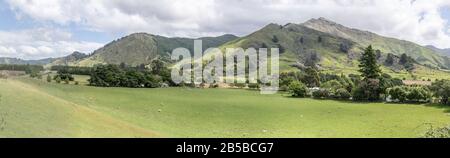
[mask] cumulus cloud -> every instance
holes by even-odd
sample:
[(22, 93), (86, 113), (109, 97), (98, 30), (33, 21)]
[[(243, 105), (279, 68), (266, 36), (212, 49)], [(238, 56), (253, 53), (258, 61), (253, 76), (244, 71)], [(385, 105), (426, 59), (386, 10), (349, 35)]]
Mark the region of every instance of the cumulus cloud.
[(350, 0), (225, 0), (169, 0), (159, 1), (135, 0), (7, 0), (12, 10), (14, 10), (18, 17), (28, 16), (38, 21), (52, 22), (64, 26), (72, 23), (89, 30), (104, 32), (121, 32), (125, 33), (144, 32), (169, 36), (184, 36), (193, 37), (217, 35), (228, 33), (240, 35), (246, 35), (269, 23), (300, 23), (312, 18), (325, 17), (348, 26), (371, 31), (383, 35), (408, 40), (422, 44), (431, 44), (441, 47), (450, 47), (450, 41), (448, 19), (441, 18), (440, 9), (449, 8), (450, 2), (446, 0), (365, 0), (358, 1)]
[(36, 28), (38, 29), (33, 29), (14, 31), (0, 31), (0, 57), (17, 57), (25, 59), (34, 59), (50, 57), (57, 57), (66, 55), (71, 53), (75, 51), (79, 51), (89, 53), (103, 45), (99, 43), (80, 41), (76, 41), (71, 38), (72, 34), (68, 32), (62, 31), (57, 29), (45, 28)]

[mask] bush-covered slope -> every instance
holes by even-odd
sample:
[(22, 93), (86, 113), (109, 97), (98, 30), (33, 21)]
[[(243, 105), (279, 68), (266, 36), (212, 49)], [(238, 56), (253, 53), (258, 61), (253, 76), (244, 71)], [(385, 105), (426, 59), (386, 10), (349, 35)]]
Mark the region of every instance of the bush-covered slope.
[[(97, 50), (93, 52), (91, 56), (85, 59), (79, 61), (72, 65), (83, 66), (92, 66), (96, 64), (102, 64), (106, 63), (111, 64), (119, 64), (123, 63), (135, 66), (141, 64), (147, 64), (153, 59), (157, 57), (168, 57), (170, 52), (174, 49), (180, 47), (189, 48), (187, 49), (193, 50), (194, 39), (188, 38), (171, 38), (160, 36), (153, 35), (145, 33), (135, 33), (112, 42)], [(203, 40), (203, 48), (215, 47), (219, 46), (238, 37), (232, 35), (225, 35), (221, 36), (215, 37), (210, 37), (198, 38)]]

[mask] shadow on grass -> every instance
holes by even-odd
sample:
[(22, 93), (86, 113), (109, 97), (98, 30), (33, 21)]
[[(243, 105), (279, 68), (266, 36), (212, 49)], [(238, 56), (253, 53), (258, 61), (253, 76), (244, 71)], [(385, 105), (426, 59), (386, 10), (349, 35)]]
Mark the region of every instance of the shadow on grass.
[(436, 103), (431, 103), (424, 105), (427, 107), (432, 107), (442, 109), (444, 109), (445, 114), (446, 113), (450, 113), (450, 106)]
[(320, 101), (335, 101), (340, 103), (349, 104), (359, 104), (357, 105), (366, 104), (379, 103), (386, 104), (390, 104), (397, 105), (395, 104), (402, 105), (409, 105), (416, 106), (414, 105), (420, 106), (431, 107), (436, 108), (443, 109), (445, 113), (450, 113), (450, 106), (437, 103), (433, 103), (415, 102), (408, 102), (404, 103), (398, 102), (388, 102), (380, 100), (381, 101), (357, 101), (341, 99), (320, 98), (306, 97), (296, 97), (288, 95), (283, 95), (284, 97), (294, 99), (310, 99)]
[(341, 103), (354, 104), (362, 104), (379, 103), (395, 105), (405, 105), (420, 106), (431, 107), (435, 108), (444, 109), (445, 114), (446, 113), (450, 113), (450, 106), (437, 103), (433, 103), (417, 102), (403, 102), (405, 103), (399, 102), (394, 102), (376, 101), (371, 101), (373, 102), (365, 101), (358, 101), (346, 100), (328, 99), (323, 99), (326, 100), (332, 100), (337, 101)]

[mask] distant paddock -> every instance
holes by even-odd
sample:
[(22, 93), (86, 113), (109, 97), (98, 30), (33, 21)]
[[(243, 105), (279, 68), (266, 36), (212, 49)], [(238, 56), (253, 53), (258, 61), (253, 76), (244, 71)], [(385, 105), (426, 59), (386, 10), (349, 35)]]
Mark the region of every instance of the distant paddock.
[(24, 72), (26, 71), (18, 71), (4, 70), (0, 70), (0, 78), (6, 78), (10, 76), (19, 76), (27, 74)]

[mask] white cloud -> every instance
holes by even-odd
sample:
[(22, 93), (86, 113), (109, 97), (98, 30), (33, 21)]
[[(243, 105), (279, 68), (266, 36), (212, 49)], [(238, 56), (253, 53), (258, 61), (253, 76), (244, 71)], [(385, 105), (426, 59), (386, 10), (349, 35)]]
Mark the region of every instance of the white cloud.
[(9, 32), (7, 31), (0, 31), (0, 57), (17, 57), (25, 59), (35, 59), (51, 57), (58, 57), (66, 55), (71, 53), (75, 51), (79, 51), (89, 53), (96, 49), (100, 48), (103, 44), (92, 42), (76, 41), (71, 38), (72, 34), (61, 30), (49, 28), (39, 28), (35, 29), (23, 30)]
[(269, 23), (273, 22), (282, 24), (287, 23), (301, 23), (311, 18), (324, 17), (345, 25), (375, 32), (384, 35), (412, 41), (422, 44), (431, 44), (441, 47), (450, 47), (450, 37), (448, 33), (448, 19), (443, 19), (439, 12), (443, 8), (450, 5), (449, 0), (363, 0), (359, 1), (349, 0), (226, 0), (169, 0), (159, 1), (137, 0), (13, 0), (6, 0), (19, 16), (28, 16), (38, 21), (51, 22), (64, 26), (73, 23), (86, 29), (104, 32), (116, 32), (131, 33), (140, 31), (169, 36), (184, 36), (195, 37), (211, 35), (219, 35), (225, 33), (231, 33), (239, 35), (245, 35)]
[(11, 56), (9, 55), (15, 55), (17, 52), (15, 48), (9, 47), (0, 46), (0, 54)]

